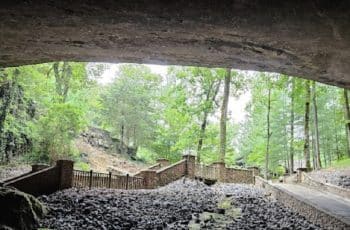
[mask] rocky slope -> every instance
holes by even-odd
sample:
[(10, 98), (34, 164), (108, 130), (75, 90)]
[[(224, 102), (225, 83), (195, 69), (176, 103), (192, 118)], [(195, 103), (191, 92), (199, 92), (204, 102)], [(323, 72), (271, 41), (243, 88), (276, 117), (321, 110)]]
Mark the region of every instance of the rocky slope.
[(350, 189), (350, 169), (330, 169), (326, 170), (323, 170), (311, 172), (309, 175), (313, 178), (317, 180), (322, 182), (327, 183), (333, 184), (344, 188)]
[(97, 147), (92, 145), (82, 138), (78, 138), (75, 142), (76, 147), (81, 154), (83, 159), (82, 160), (89, 164), (92, 170), (98, 172), (106, 172), (111, 171), (114, 173), (119, 173), (123, 174), (130, 173), (135, 173), (147, 167), (146, 165), (135, 161), (132, 161), (127, 157), (120, 154), (113, 154), (107, 151), (103, 148)]
[(167, 186), (153, 190), (119, 190), (97, 189), (88, 190), (84, 189), (71, 189), (58, 192), (49, 196), (43, 196), (39, 199), (46, 204), (51, 210), (46, 218), (41, 221), (41, 226), (56, 229), (173, 229), (301, 229), (321, 229), (307, 221), (302, 217), (264, 196), (263, 191), (247, 185), (227, 184), (220, 184), (209, 187), (199, 182), (188, 180), (179, 180)]

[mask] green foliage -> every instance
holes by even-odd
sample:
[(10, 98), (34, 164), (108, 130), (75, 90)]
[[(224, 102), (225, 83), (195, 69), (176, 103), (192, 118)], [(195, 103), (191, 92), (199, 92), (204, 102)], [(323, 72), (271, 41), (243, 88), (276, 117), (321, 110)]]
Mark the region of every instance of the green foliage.
[(79, 170), (85, 171), (89, 171), (90, 170), (90, 166), (89, 164), (84, 162), (78, 161), (79, 162), (75, 162), (74, 165), (74, 169)]
[(285, 173), (286, 172), (284, 167), (280, 165), (278, 166), (274, 169), (274, 171), (277, 175), (278, 176), (283, 176)]
[(140, 65), (133, 65), (128, 64), (120, 66), (118, 74), (111, 85), (107, 86), (102, 96), (102, 109), (103, 113), (101, 117), (104, 121), (102, 124), (103, 127), (111, 130), (114, 135), (118, 137), (128, 145), (132, 145), (133, 147), (137, 147), (148, 142), (152, 137), (155, 124), (155, 101), (157, 97), (158, 88), (160, 79), (158, 75), (152, 73), (146, 66)]
[[(33, 161), (38, 161), (43, 162), (53, 161), (61, 157), (65, 158), (69, 157), (74, 158), (75, 151), (72, 142), (86, 123), (86, 112), (90, 106), (88, 102), (90, 98), (94, 98), (90, 94), (82, 91), (89, 89), (95, 84), (87, 78), (84, 63), (51, 63), (10, 68), (4, 70), (5, 74), (17, 84), (22, 93), (18, 94), (16, 90), (11, 89), (12, 94), (22, 95), (23, 105), (28, 104), (27, 108), (22, 106), (14, 113), (7, 111), (7, 122), (4, 128), (20, 135), (25, 135), (27, 140), (26, 147), (33, 145), (32, 153), (27, 157)], [(64, 76), (64, 80), (53, 77), (53, 68), (55, 64), (59, 67), (58, 71), (60, 75)], [(64, 88), (65, 98), (63, 101), (61, 91), (56, 90)], [(33, 110), (30, 116), (25, 114)], [(68, 70), (69, 73), (63, 73)], [(26, 108), (24, 112), (22, 108)]]
[(156, 153), (151, 151), (147, 148), (140, 147), (137, 152), (136, 159), (143, 162), (151, 164), (155, 163), (158, 157)]
[[(111, 83), (99, 84), (98, 80), (104, 71), (109, 68), (108, 64), (90, 63), (56, 62), (43, 64), (1, 69), (0, 80), (2, 92), (0, 99), (1, 159), (5, 159), (9, 144), (15, 141), (17, 146), (32, 146), (25, 150), (21, 147), (21, 153), (32, 151), (30, 158), (36, 161), (53, 161), (59, 158), (71, 158), (79, 161), (78, 154), (74, 148), (73, 141), (86, 126), (94, 126), (106, 129), (128, 146), (138, 148), (137, 159), (152, 164), (158, 157), (166, 158), (173, 162), (179, 160), (184, 152), (200, 153), (202, 163), (209, 164), (219, 160), (219, 109), (222, 102), (223, 81), (226, 69), (214, 68), (184, 67), (172, 66), (168, 68), (168, 73), (162, 77), (151, 72), (150, 68), (144, 65), (129, 64), (119, 65), (117, 74)], [(240, 71), (232, 71), (231, 98), (246, 93), (252, 98), (246, 108), (247, 118), (240, 124), (233, 123), (229, 116), (227, 123), (227, 151), (225, 161), (227, 165), (235, 165), (237, 159), (243, 159), (246, 166), (257, 166), (264, 167), (267, 141), (267, 101), (268, 89), (271, 89), (271, 128), (269, 162), (271, 173), (283, 174), (282, 169), (287, 168), (290, 154), (291, 138), (290, 132), (291, 122), (291, 77), (272, 73), (255, 73)], [(341, 166), (347, 150), (345, 128), (343, 90), (338, 88), (320, 84), (316, 84), (320, 140), (321, 161), (324, 168), (332, 165)], [(302, 163), (304, 139), (303, 135), (305, 104), (305, 80), (296, 78), (294, 95), (294, 149), (295, 161)], [(311, 109), (310, 120), (310, 135), (314, 138), (315, 126), (313, 111)], [(76, 167), (87, 170), (89, 166), (81, 162)], [(315, 154), (311, 142), (311, 155)], [(6, 141), (10, 135), (13, 141)]]
[(40, 161), (48, 161), (52, 162), (58, 159), (67, 158), (73, 159), (74, 148), (72, 144), (73, 140), (77, 137), (83, 127), (84, 127), (85, 123), (83, 119), (82, 112), (79, 108), (73, 105), (67, 104), (63, 104), (57, 103), (49, 107), (46, 115), (42, 117), (38, 120), (36, 134), (37, 132), (37, 140), (38, 146), (36, 158)]
[(350, 168), (350, 158), (346, 158), (344, 159), (338, 160), (332, 163), (332, 165), (328, 167), (337, 168)]

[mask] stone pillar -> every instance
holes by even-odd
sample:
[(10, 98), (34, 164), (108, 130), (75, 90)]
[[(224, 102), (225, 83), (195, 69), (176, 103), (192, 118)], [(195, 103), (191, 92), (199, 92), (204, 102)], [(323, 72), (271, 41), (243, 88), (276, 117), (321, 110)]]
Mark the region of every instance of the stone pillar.
[(309, 170), (306, 168), (298, 168), (297, 171), (297, 182), (300, 183), (303, 181), (303, 172), (307, 172)]
[(58, 189), (61, 190), (65, 189), (70, 188), (72, 187), (73, 177), (73, 168), (74, 162), (70, 160), (58, 160), (56, 163), (56, 167), (58, 168), (59, 178), (59, 182)]
[(49, 165), (45, 164), (33, 164), (32, 167), (32, 171), (30, 172), (36, 172), (46, 168), (51, 167)]
[(161, 167), (165, 167), (170, 165), (170, 164), (169, 160), (168, 160), (164, 158), (159, 158), (161, 159), (158, 159), (155, 161), (161, 165)]
[(252, 166), (253, 167), (248, 167), (249, 170), (252, 171), (252, 183), (255, 184), (255, 178), (257, 175), (258, 177), (260, 173), (260, 169), (258, 167)]
[(192, 179), (195, 177), (195, 167), (196, 157), (194, 155), (186, 154), (187, 155), (183, 155), (183, 159), (187, 160), (186, 161), (186, 167), (185, 171), (186, 169), (185, 175), (188, 175), (186, 176)]
[(145, 188), (147, 189), (151, 189), (156, 188), (157, 184), (157, 174), (155, 170), (142, 170), (139, 176), (143, 177), (144, 178)]
[(218, 181), (221, 182), (226, 182), (226, 170), (225, 163), (223, 162), (216, 162), (211, 165), (215, 167), (219, 170), (219, 176)]
[(253, 171), (253, 176), (259, 176), (260, 172), (260, 169), (258, 167), (252, 166), (253, 167), (248, 167), (249, 170)]

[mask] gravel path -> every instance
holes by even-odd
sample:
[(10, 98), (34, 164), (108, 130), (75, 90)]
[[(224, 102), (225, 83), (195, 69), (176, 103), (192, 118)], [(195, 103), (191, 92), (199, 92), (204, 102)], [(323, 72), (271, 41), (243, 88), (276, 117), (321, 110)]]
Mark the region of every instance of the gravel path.
[(333, 170), (329, 170), (331, 169), (327, 170), (314, 171), (308, 174), (311, 176), (311, 177), (317, 180), (328, 183), (332, 184), (345, 188), (350, 189), (350, 169), (345, 169), (339, 170), (341, 169)]
[(188, 180), (179, 180), (167, 186), (153, 190), (124, 190), (94, 189), (90, 190), (82, 189), (71, 189), (58, 192), (49, 196), (43, 196), (39, 199), (47, 204), (51, 210), (46, 218), (42, 220), (41, 225), (43, 227), (58, 229), (321, 229), (308, 222), (302, 217), (294, 213), (275, 202), (266, 198), (261, 190), (247, 185), (227, 184), (220, 184), (209, 187), (199, 182)]

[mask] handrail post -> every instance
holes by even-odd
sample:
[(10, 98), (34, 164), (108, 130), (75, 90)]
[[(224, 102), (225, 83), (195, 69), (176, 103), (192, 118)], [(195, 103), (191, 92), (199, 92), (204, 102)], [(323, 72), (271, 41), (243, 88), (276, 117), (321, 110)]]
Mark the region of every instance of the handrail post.
[(111, 176), (112, 172), (109, 172), (108, 183), (108, 188), (111, 188)]
[(129, 176), (129, 174), (126, 174), (126, 190), (128, 190)]
[(89, 177), (89, 189), (91, 189), (92, 185), (92, 180), (93, 170), (90, 170)]

